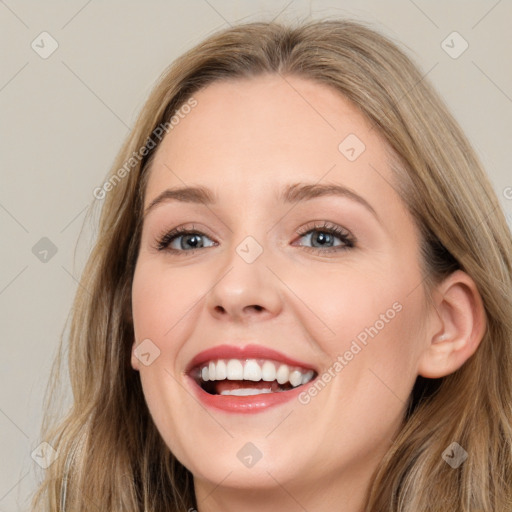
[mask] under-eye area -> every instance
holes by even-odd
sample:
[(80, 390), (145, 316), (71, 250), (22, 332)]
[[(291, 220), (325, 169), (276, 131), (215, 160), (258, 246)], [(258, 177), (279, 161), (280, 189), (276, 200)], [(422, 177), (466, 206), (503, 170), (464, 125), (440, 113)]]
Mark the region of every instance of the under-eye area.
[(273, 360), (261, 359), (250, 359), (246, 360), (232, 359), (217, 359), (195, 366), (189, 373), (198, 386), (211, 395), (223, 395), (246, 396), (270, 393), (285, 392), (302, 386), (312, 381), (319, 375), (315, 369), (288, 365)]

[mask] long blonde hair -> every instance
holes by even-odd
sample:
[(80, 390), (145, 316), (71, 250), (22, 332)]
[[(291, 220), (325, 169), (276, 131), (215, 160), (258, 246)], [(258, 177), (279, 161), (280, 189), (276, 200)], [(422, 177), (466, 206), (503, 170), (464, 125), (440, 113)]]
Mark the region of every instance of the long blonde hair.
[[(147, 144), (156, 127), (166, 123), (198, 90), (217, 80), (244, 78), (265, 74), (293, 75), (329, 85), (357, 106), (387, 141), (394, 157), (390, 159), (398, 191), (421, 231), (423, 282), (426, 297), (434, 285), (458, 268), (474, 279), (485, 306), (487, 329), (478, 350), (458, 371), (442, 379), (417, 379), (400, 432), (375, 473), (365, 510), (369, 512), (483, 512), (512, 511), (512, 240), (501, 207), (477, 157), (456, 121), (416, 66), (393, 42), (361, 23), (347, 20), (322, 20), (295, 26), (261, 22), (235, 26), (214, 34), (176, 60), (161, 77), (139, 115), (110, 172), (109, 179), (122, 174), (103, 196), (98, 236), (83, 273), (72, 310), (68, 360), (73, 402), (66, 416), (56, 420), (52, 410), (66, 342), (62, 341), (50, 382), (41, 437), (60, 454), (46, 472), (32, 503), (35, 510), (59, 511), (75, 512), (91, 510), (165, 512), (184, 511), (196, 506), (191, 473), (177, 461), (159, 435), (146, 406), (138, 374), (129, 365), (134, 334), (131, 313), (131, 285), (140, 241), (142, 210), (148, 167), (156, 150)], [(454, 470), (442, 459), (442, 453), (454, 440), (470, 454), (460, 467)], [(129, 172), (118, 172), (142, 148), (145, 157), (130, 164)]]

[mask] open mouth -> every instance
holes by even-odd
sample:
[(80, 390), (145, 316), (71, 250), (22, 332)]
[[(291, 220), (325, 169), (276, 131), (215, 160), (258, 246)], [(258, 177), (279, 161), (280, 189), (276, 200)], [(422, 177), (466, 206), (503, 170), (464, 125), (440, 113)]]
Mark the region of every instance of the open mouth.
[(202, 363), (191, 370), (190, 374), (201, 388), (210, 395), (246, 396), (284, 392), (303, 386), (315, 378), (318, 374), (313, 370), (290, 365), (267, 359), (218, 359)]

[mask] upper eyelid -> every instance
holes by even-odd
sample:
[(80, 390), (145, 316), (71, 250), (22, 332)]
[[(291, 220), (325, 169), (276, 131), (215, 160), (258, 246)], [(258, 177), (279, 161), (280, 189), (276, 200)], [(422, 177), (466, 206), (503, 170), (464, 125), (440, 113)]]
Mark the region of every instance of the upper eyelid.
[[(294, 231), (295, 234), (302, 236), (311, 231), (333, 231), (338, 230), (349, 236), (352, 236), (350, 231), (343, 227), (330, 222), (326, 221), (327, 224), (332, 224), (332, 226), (320, 225), (310, 225), (308, 224)], [(198, 234), (209, 237), (213, 239), (214, 237), (210, 235), (202, 228), (195, 228), (179, 226), (178, 227), (166, 230), (164, 230), (161, 236), (164, 236), (172, 232), (174, 237), (176, 237), (188, 234)]]
[(330, 221), (311, 221), (311, 222), (301, 227), (295, 231), (295, 233), (303, 235), (310, 231), (314, 230), (323, 231), (321, 230), (330, 231), (340, 231), (349, 236), (352, 236), (351, 232), (346, 228)]

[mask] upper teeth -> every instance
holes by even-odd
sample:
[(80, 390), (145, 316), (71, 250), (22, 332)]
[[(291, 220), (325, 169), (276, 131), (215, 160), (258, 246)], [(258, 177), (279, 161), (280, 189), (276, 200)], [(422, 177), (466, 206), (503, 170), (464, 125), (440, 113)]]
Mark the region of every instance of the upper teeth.
[(249, 359), (244, 362), (236, 359), (211, 361), (201, 367), (200, 376), (203, 381), (215, 381), (227, 379), (229, 380), (272, 381), (276, 380), (280, 384), (284, 384), (289, 381), (293, 387), (305, 384), (311, 380), (314, 374), (313, 370), (306, 370), (294, 367), (292, 368), (285, 364), (277, 363), (267, 360), (261, 360)]

